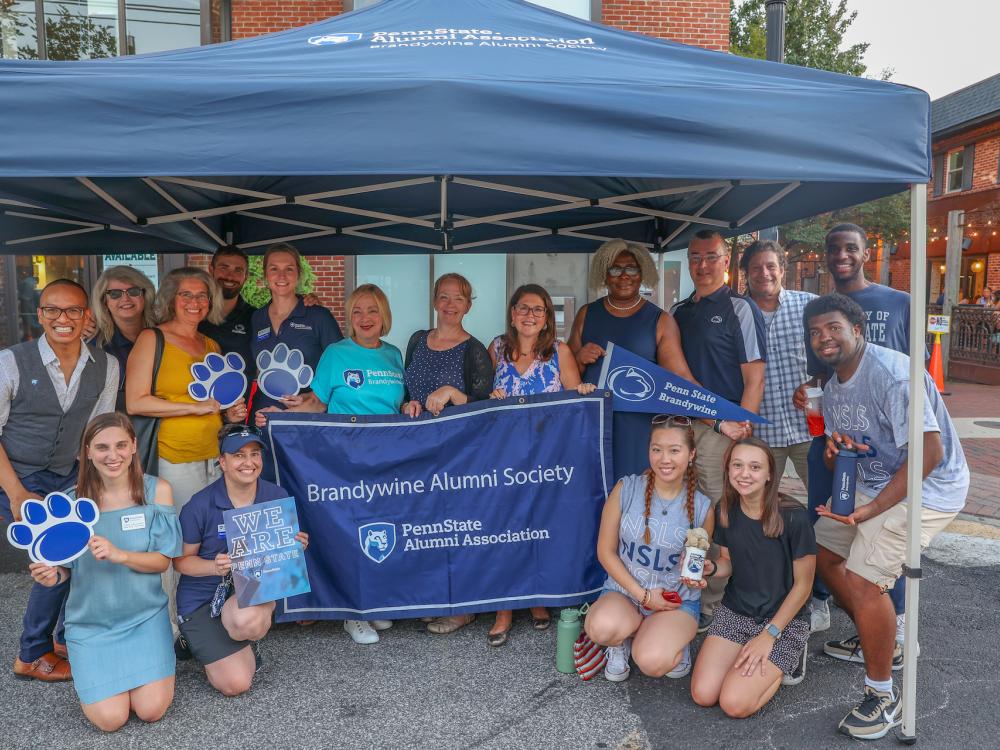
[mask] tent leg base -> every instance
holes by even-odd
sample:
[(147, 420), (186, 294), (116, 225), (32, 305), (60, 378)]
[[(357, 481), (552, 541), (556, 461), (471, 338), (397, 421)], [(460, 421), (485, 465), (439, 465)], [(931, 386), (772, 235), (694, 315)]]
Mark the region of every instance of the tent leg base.
[(909, 735), (905, 734), (901, 728), (896, 732), (896, 738), (898, 743), (908, 745), (912, 745), (916, 744), (917, 740), (916, 735)]

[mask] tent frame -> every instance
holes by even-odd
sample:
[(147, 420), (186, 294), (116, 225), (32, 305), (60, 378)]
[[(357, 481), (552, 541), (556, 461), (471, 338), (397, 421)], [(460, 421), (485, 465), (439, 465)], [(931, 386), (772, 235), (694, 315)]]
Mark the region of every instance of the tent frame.
[[(127, 220), (126, 226), (77, 221), (81, 229), (6, 240), (3, 245), (13, 246), (101, 230), (136, 231), (130, 227), (153, 226), (190, 221), (218, 247), (228, 243), (201, 220), (212, 216), (236, 215), (309, 230), (251, 242), (235, 242), (236, 246), (246, 251), (277, 242), (288, 242), (340, 234), (421, 249), (430, 252), (461, 252), (487, 246), (552, 235), (602, 242), (614, 238), (591, 230), (659, 219), (682, 222), (657, 243), (639, 242), (649, 250), (662, 248), (693, 224), (724, 230), (738, 229), (802, 185), (801, 181), (751, 180), (713, 180), (643, 192), (598, 198), (536, 190), (496, 181), (449, 175), (431, 175), (293, 196), (247, 189), (202, 179), (166, 176), (138, 178), (177, 211), (151, 216), (139, 216), (88, 177), (74, 179)], [(436, 182), (440, 185), (439, 211), (433, 215), (409, 216), (366, 209), (329, 201), (338, 198), (426, 185)], [(551, 202), (546, 205), (483, 216), (450, 213), (448, 185), (452, 184), (482, 190), (510, 193)], [(712, 207), (738, 185), (776, 186), (776, 191), (741, 216), (729, 218), (705, 216)], [(160, 184), (165, 183), (253, 199), (242, 203), (190, 211)], [(549, 227), (513, 221), (553, 213), (564, 213), (596, 207), (617, 211), (632, 216), (560, 227)], [(348, 226), (305, 221), (267, 214), (266, 209), (293, 205), (377, 220)], [(714, 191), (693, 213), (664, 211), (632, 203), (646, 199)], [(513, 229), (515, 233), (493, 238), (456, 244), (452, 240), (453, 230), (484, 224)], [(371, 233), (375, 229), (387, 228), (406, 224), (441, 233), (440, 244)], [(75, 223), (42, 215), (12, 214), (24, 218), (69, 223)], [(40, 207), (19, 203), (43, 211)], [(0, 200), (0, 204), (17, 202)]]

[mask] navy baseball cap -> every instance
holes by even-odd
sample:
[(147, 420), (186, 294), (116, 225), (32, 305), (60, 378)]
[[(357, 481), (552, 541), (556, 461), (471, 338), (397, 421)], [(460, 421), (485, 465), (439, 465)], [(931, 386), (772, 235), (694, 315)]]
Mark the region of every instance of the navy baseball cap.
[(260, 444), (262, 449), (266, 450), (266, 446), (263, 436), (254, 428), (246, 427), (240, 430), (228, 433), (221, 442), (220, 447), (220, 452), (230, 454), (235, 453), (251, 442), (256, 442)]

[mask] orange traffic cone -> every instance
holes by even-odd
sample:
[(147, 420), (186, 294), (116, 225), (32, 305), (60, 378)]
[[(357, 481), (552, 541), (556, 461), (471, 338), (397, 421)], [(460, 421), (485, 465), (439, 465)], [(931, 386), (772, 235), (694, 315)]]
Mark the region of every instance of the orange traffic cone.
[(948, 395), (945, 390), (945, 384), (943, 368), (943, 361), (941, 341), (941, 334), (936, 332), (930, 363), (930, 373), (940, 394), (944, 395)]

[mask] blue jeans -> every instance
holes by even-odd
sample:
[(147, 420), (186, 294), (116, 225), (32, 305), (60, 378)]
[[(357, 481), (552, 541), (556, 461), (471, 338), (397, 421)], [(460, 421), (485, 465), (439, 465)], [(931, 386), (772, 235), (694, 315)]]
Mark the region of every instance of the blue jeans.
[[(833, 471), (827, 468), (823, 458), (825, 447), (825, 437), (821, 436), (813, 439), (808, 456), (809, 481), (808, 486), (808, 510), (815, 524), (818, 517), (815, 509), (829, 500), (833, 481)], [(896, 614), (902, 614), (905, 610), (905, 579), (900, 576), (890, 594)], [(821, 579), (817, 576), (814, 581), (813, 596), (820, 600), (825, 600), (831, 595)]]
[[(31, 663), (53, 649), (53, 635), (60, 644), (65, 644), (64, 628), (62, 623), (65, 601), (69, 591), (69, 580), (52, 587), (46, 587), (34, 582), (23, 619), (19, 650), (19, 658), (24, 662)], [(53, 491), (64, 490), (75, 485), (76, 473), (75, 468), (67, 475), (59, 475), (45, 469), (19, 479), (25, 489), (42, 497)], [(9, 499), (5, 493), (0, 489), (0, 521), (7, 525), (13, 520)]]

